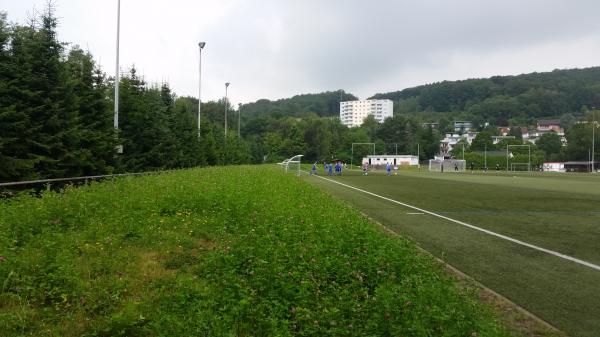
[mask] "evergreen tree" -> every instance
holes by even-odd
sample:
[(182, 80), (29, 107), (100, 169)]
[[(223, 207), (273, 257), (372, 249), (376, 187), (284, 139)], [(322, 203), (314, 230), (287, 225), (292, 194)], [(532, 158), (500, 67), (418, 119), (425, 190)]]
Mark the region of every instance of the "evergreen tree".
[(91, 54), (85, 52), (76, 46), (70, 51), (65, 65), (69, 81), (69, 85), (73, 99), (70, 108), (77, 112), (78, 116), (79, 129), (81, 134), (79, 142), (80, 149), (76, 158), (78, 167), (77, 175), (88, 175), (105, 174), (113, 172), (114, 141), (112, 120), (113, 116), (105, 96), (107, 91), (104, 74), (96, 66)]
[(52, 4), (50, 2), (46, 11), (40, 16), (40, 28), (35, 27), (35, 22), (29, 27), (16, 27), (13, 32), (11, 47), (15, 75), (10, 84), (13, 102), (10, 106), (26, 125), (25, 133), (21, 137), (27, 147), (22, 156), (28, 162), (33, 164), (34, 174), (25, 175), (29, 178), (36, 177), (46, 178), (67, 176), (72, 173), (78, 147), (77, 112), (67, 108), (68, 102), (73, 99), (67, 84), (63, 63), (61, 61), (64, 46), (57, 41), (56, 34), (57, 21), (53, 14)]
[(152, 137), (152, 133), (150, 127), (150, 122), (145, 115), (146, 108), (144, 99), (145, 87), (145, 82), (137, 76), (137, 70), (133, 67), (127, 76), (122, 76), (119, 87), (120, 94), (119, 101), (120, 105), (119, 109), (120, 113), (119, 124), (119, 140), (123, 147), (123, 152), (121, 160), (123, 170), (132, 172), (136, 172), (145, 170), (147, 166), (145, 153), (150, 150), (149, 143), (145, 140)]
[(21, 40), (15, 38), (15, 33), (6, 20), (6, 14), (0, 11), (0, 181), (15, 181), (36, 177), (33, 167), (35, 162), (29, 154), (28, 137), (31, 133), (29, 116), (20, 108), (23, 104), (18, 97), (27, 94), (24, 89), (18, 86), (18, 79), (22, 75), (15, 58), (13, 52)]
[(173, 112), (171, 116), (171, 120), (172, 133), (177, 136), (177, 145), (175, 151), (177, 151), (176, 159), (178, 167), (193, 167), (202, 163), (197, 128), (197, 100), (194, 102), (188, 98), (177, 98), (173, 104)]

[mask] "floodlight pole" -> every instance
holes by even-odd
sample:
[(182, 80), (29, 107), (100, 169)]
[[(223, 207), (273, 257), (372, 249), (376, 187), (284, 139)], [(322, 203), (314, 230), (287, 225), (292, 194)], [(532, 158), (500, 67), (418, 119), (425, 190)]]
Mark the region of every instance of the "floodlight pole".
[(484, 170), (488, 171), (487, 170), (487, 144), (484, 144)]
[(224, 132), (225, 138), (227, 135), (227, 114), (228, 106), (227, 97), (227, 93), (228, 87), (230, 84), (231, 83), (227, 82), (225, 84), (225, 100), (224, 102), (225, 106), (224, 125)]
[(114, 127), (115, 131), (118, 131), (119, 123), (119, 85), (120, 81), (119, 66), (119, 56), (120, 34), (120, 0), (118, 0), (117, 17), (117, 26), (116, 49), (116, 57), (115, 80), (115, 86), (114, 90), (115, 94), (114, 101)]
[(508, 169), (509, 161), (508, 157), (509, 151), (509, 146), (507, 143), (506, 156), (506, 171), (508, 174)]
[(417, 155), (418, 163), (418, 169), (420, 172), (420, 143), (416, 144), (418, 145), (418, 151)]
[(593, 174), (595, 170), (594, 166), (595, 158), (595, 108), (593, 108), (592, 129), (592, 139), (591, 166), (591, 170)]
[(238, 103), (238, 138), (240, 138), (240, 120), (242, 103)]
[(197, 127), (197, 134), (199, 141), (201, 137), (201, 60), (202, 50), (204, 47), (206, 43), (204, 42), (199, 42), (198, 47), (199, 45), (199, 81), (198, 88), (199, 92), (198, 101), (198, 106)]
[(528, 150), (528, 172), (531, 172), (531, 148), (529, 145)]

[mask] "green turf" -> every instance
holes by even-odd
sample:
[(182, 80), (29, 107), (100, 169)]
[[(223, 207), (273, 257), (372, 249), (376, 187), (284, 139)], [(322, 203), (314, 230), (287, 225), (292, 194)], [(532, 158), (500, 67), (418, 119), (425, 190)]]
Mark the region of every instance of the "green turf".
[(420, 253), (409, 241), (390, 237), (357, 212), (312, 186), (271, 166), (250, 167), (246, 166), (178, 171), (161, 175), (122, 179), (68, 190), (63, 193), (47, 192), (41, 198), (25, 197), (0, 202), (0, 335), (5, 336), (430, 336), (509, 336), (471, 292), (459, 288), (428, 255)]
[[(600, 176), (541, 173), (523, 173), (517, 174), (502, 172), (480, 173), (438, 173), (403, 171), (397, 176), (389, 177), (380, 172), (373, 172), (368, 176), (346, 171), (343, 176), (332, 179), (455, 219), (596, 264), (600, 264)], [(348, 201), (359, 209), (398, 232), (415, 240), (423, 247), (503, 295), (574, 336), (598, 336), (600, 329), (600, 272), (595, 270), (540, 252), (428, 215), (410, 215), (416, 211), (313, 177), (307, 179), (325, 188), (337, 198)]]

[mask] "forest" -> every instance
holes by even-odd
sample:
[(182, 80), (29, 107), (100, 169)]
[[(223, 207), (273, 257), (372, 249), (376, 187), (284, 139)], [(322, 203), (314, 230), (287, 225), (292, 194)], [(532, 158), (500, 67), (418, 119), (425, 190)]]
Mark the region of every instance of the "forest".
[[(200, 137), (197, 128), (198, 98), (177, 96), (167, 83), (147, 83), (134, 66), (124, 71), (120, 83), (120, 111), (118, 132), (113, 126), (114, 78), (105, 74), (89, 51), (57, 39), (58, 20), (50, 7), (25, 25), (9, 23), (6, 13), (0, 13), (0, 182), (159, 170), (200, 166), (271, 163), (302, 153), (308, 161), (350, 160), (352, 143), (375, 143), (377, 154), (419, 154), (421, 160), (427, 160), (439, 152), (439, 142), (454, 120), (471, 120), (485, 137), (497, 134), (497, 126), (533, 126), (538, 118), (559, 117), (567, 131), (567, 145), (558, 144), (552, 135), (533, 148), (541, 159), (568, 159), (587, 160), (591, 141), (591, 123), (575, 123), (580, 120), (591, 120), (591, 109), (600, 105), (600, 68), (578, 69), (430, 84), (391, 93), (377, 94), (372, 98), (388, 98), (394, 101), (395, 116), (380, 124), (372, 118), (367, 118), (361, 127), (349, 128), (341, 124), (339, 118), (339, 101), (358, 99), (341, 89), (317, 94), (305, 94), (275, 101), (262, 100), (234, 107), (225, 99), (203, 102)], [(353, 161), (357, 162), (370, 150), (366, 147), (355, 149)], [(225, 110), (230, 122), (227, 137), (223, 126)], [(439, 122), (439, 128), (426, 127), (425, 122)], [(124, 152), (116, 153), (117, 146), (122, 146)], [(481, 138), (478, 144), (492, 141)], [(466, 151), (478, 151), (476, 146)], [(240, 122), (238, 135), (238, 113)]]

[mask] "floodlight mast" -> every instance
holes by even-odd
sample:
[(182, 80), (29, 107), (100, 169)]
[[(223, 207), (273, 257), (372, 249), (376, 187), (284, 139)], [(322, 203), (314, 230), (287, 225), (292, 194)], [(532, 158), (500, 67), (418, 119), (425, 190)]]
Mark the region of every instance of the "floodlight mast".
[(198, 107), (197, 126), (197, 130), (198, 140), (200, 140), (201, 136), (201, 60), (202, 50), (204, 47), (206, 43), (204, 42), (199, 42), (198, 47), (199, 45), (199, 79), (198, 90), (199, 94), (198, 99)]
[(351, 159), (350, 168), (352, 171), (353, 159), (354, 145), (372, 145), (373, 147), (373, 155), (375, 155), (375, 143), (352, 143), (351, 152)]
[(119, 56), (120, 34), (120, 0), (118, 0), (117, 7), (117, 26), (116, 49), (116, 58), (115, 81), (115, 86), (114, 90), (115, 94), (114, 103), (114, 128), (116, 132), (118, 130), (119, 122), (119, 85), (120, 77), (119, 70)]
[(242, 103), (238, 103), (238, 138), (240, 138), (240, 127), (241, 111)]
[(591, 170), (593, 174), (595, 171), (595, 130), (596, 126), (595, 119), (595, 108), (594, 106), (592, 113), (593, 113), (592, 118), (592, 144), (591, 163)]
[(228, 108), (227, 93), (228, 87), (230, 84), (231, 83), (227, 82), (225, 84), (225, 100), (224, 102), (225, 106), (224, 125), (224, 132), (225, 138), (227, 135), (227, 114)]

